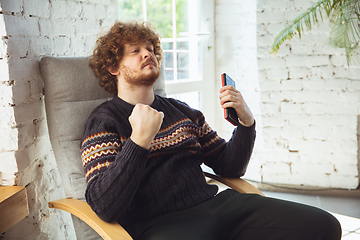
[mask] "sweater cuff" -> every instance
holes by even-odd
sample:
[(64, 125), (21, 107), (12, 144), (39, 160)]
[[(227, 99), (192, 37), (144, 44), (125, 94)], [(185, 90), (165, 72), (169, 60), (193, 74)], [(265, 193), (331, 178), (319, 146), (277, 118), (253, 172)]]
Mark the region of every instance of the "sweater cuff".
[(239, 135), (244, 137), (242, 138), (246, 138), (252, 135), (255, 137), (256, 120), (255, 119), (253, 125), (246, 127), (248, 126), (244, 126), (241, 124), (238, 125), (235, 130), (238, 134), (241, 134)]
[(121, 151), (122, 155), (125, 156), (132, 156), (132, 159), (147, 159), (150, 152), (150, 150), (148, 149), (146, 149), (138, 145), (129, 138), (128, 139), (124, 145), (124, 146)]

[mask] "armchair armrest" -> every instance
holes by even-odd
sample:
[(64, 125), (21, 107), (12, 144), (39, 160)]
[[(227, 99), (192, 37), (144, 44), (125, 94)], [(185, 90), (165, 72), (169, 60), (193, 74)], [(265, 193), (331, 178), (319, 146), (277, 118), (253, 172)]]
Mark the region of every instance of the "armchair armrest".
[[(48, 203), (49, 207), (58, 209), (66, 211), (76, 216), (85, 222), (97, 232), (103, 239), (110, 240), (118, 239), (125, 240), (132, 240), (132, 238), (121, 225), (116, 222), (108, 223), (100, 219), (87, 203), (83, 201), (76, 199), (66, 198), (52, 201)], [(239, 192), (244, 193), (255, 193), (264, 196), (264, 194), (258, 189), (246, 181), (240, 178), (226, 178), (204, 172), (204, 176), (211, 178), (224, 184)]]
[(258, 194), (264, 196), (264, 194), (258, 189), (252, 185), (248, 182), (240, 178), (227, 178), (212, 174), (205, 172), (204, 173), (205, 176), (215, 180), (224, 184), (237, 191), (241, 193), (253, 193)]
[(65, 199), (61, 199), (52, 201), (48, 203), (49, 207), (58, 209), (66, 211), (76, 216), (85, 222), (97, 232), (103, 239), (110, 240), (120, 239), (123, 240), (132, 240), (132, 238), (121, 225), (116, 222), (108, 223), (100, 219), (96, 214), (90, 207), (86, 202), (76, 199), (67, 198)]

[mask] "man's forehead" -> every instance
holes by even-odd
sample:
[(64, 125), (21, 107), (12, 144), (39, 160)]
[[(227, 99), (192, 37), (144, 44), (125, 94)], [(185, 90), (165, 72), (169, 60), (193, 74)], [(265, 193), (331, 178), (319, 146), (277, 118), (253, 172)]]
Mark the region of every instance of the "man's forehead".
[(151, 45), (153, 44), (149, 41), (139, 41), (141, 42), (136, 42), (126, 43), (125, 46), (129, 46), (129, 47), (133, 46), (146, 45)]

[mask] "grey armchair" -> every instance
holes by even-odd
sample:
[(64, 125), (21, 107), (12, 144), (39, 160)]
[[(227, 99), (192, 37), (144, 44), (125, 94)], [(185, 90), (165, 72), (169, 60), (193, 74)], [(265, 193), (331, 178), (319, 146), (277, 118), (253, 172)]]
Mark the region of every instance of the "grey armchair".
[[(113, 97), (99, 86), (97, 80), (88, 66), (88, 60), (84, 57), (61, 58), (51, 57), (43, 57), (40, 62), (40, 67), (45, 89), (45, 107), (50, 139), (52, 147), (61, 177), (66, 196), (66, 198), (49, 202), (49, 207), (64, 210), (71, 213), (74, 224), (77, 239), (100, 239), (99, 235), (105, 239), (132, 239), (128, 233), (116, 222), (111, 223), (107, 223), (101, 220), (91, 209), (84, 200), (84, 195), (86, 187), (86, 183), (79, 149), (85, 123), (92, 110), (101, 103)], [(203, 173), (208, 177), (213, 178), (240, 192), (262, 194), (259, 190), (247, 182), (241, 179), (233, 179), (223, 178), (207, 173)], [(162, 68), (160, 76), (154, 86), (155, 93), (165, 97), (164, 71)]]

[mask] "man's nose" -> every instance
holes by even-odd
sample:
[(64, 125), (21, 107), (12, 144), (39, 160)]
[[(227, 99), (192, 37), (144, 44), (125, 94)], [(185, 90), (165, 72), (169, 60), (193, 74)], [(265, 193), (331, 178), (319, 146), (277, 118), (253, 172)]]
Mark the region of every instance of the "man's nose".
[(149, 50), (145, 49), (144, 48), (143, 58), (147, 58), (151, 56), (151, 54)]

